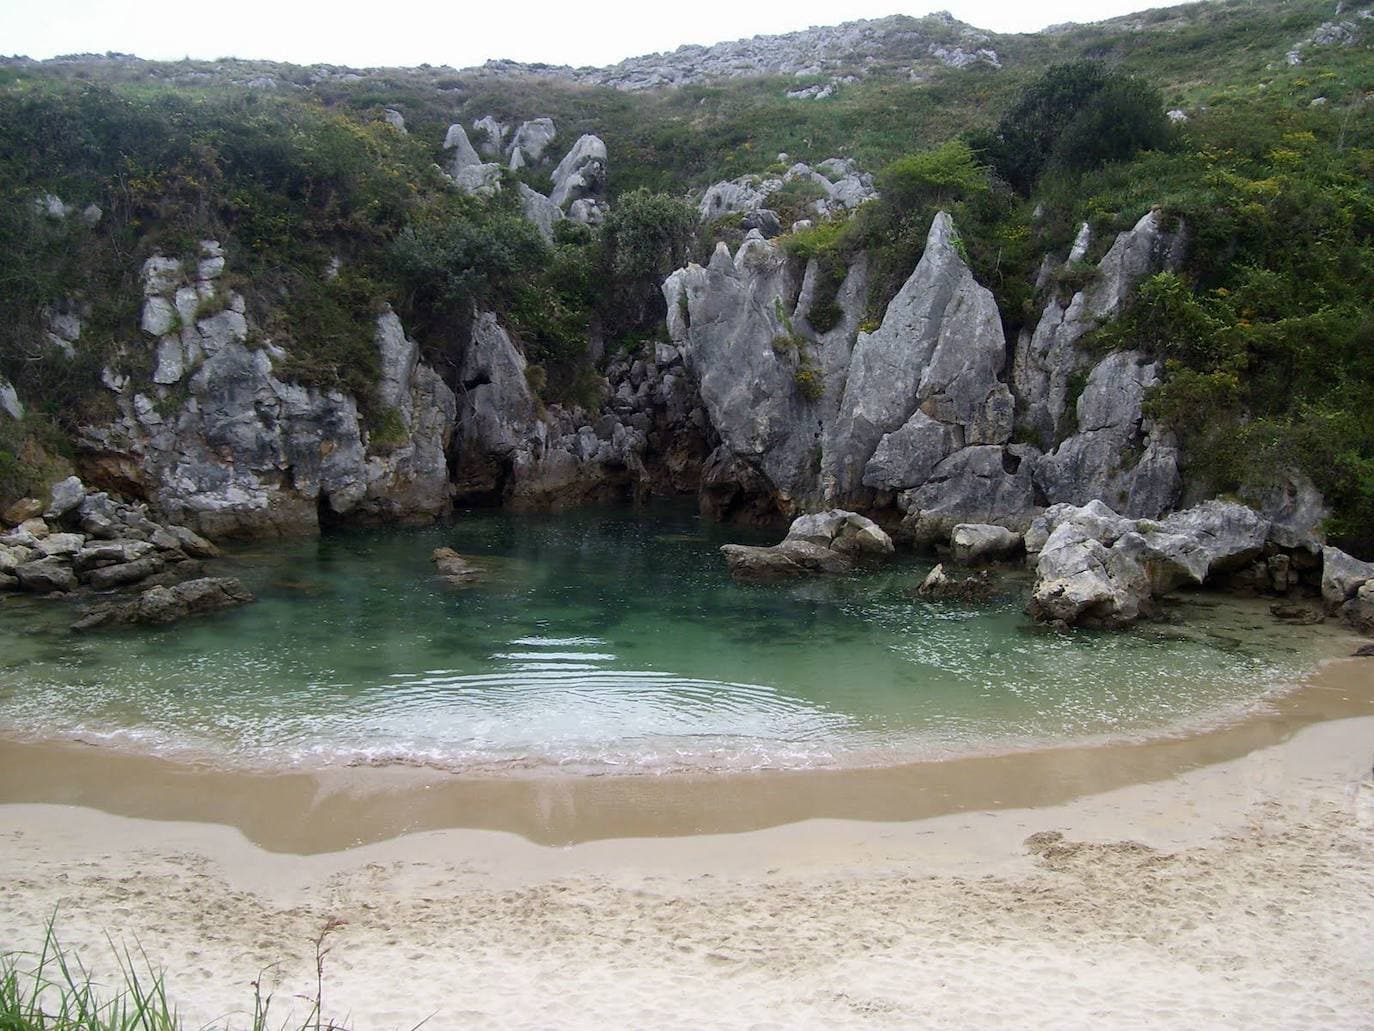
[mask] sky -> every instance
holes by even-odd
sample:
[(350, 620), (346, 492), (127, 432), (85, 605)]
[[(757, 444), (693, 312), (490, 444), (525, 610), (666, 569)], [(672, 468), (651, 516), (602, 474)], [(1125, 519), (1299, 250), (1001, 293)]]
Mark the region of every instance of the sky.
[(137, 0), (0, 0), (0, 53), (44, 58), (66, 53), (119, 51), (151, 59), (242, 57), (305, 64), (320, 62), (355, 66), (476, 65), (493, 58), (575, 65), (601, 65), (690, 43), (705, 44), (900, 13), (918, 16), (942, 9), (977, 27), (1003, 32), (1033, 31), (1063, 21), (1091, 21), (1162, 5), (1156, 0), (864, 0), (839, 3), (814, 0), (694, 0), (688, 3), (614, 0), (594, 4), (537, 0), (448, 0), (442, 4), (410, 0), (334, 0), (324, 3), (289, 0), (232, 0), (226, 3), (163, 4)]

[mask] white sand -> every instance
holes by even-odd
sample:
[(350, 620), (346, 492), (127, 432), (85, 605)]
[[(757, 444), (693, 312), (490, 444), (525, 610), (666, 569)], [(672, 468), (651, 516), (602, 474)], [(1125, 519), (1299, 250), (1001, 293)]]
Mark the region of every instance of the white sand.
[[(1361, 786), (1374, 756), (1374, 717), (1326, 722), (1238, 760), (1048, 808), (960, 814), (901, 824), (816, 821), (739, 835), (602, 841), (552, 850), (495, 831), (433, 831), (335, 853), (296, 857), (265, 852), (226, 826), (128, 819), (70, 806), (0, 805), (0, 933), (9, 947), (32, 947), (55, 908), (60, 935), (103, 975), (113, 967), (106, 937), (146, 949), (192, 1026), (226, 1018), (243, 1027), (258, 972), (275, 991), (273, 1027), (314, 992), (314, 938), (333, 920), (325, 963), (324, 1013), (360, 1028), (426, 1028), (1171, 1027), (1374, 1027), (1374, 785)], [(1063, 840), (1028, 850), (1024, 839), (1037, 832), (1062, 832)]]

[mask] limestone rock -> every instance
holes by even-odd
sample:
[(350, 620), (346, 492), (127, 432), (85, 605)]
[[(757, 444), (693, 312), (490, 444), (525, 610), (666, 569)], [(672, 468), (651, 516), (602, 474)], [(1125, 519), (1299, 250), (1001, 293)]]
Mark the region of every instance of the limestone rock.
[[(825, 437), (821, 474), (829, 496), (846, 498), (865, 485), (894, 490), (917, 486), (909, 480), (910, 468), (897, 470), (887, 460), (866, 471), (886, 435), (903, 430), (917, 412), (946, 425), (966, 444), (1001, 444), (1010, 437), (1012, 408), (1008, 388), (998, 380), (1006, 352), (1000, 317), (991, 293), (976, 283), (956, 249), (953, 223), (943, 211), (934, 219), (920, 263), (888, 307), (881, 325), (875, 332), (858, 334), (836, 420)], [(931, 436), (928, 422), (905, 429), (907, 439), (922, 433)], [(900, 447), (890, 443), (883, 456)]]
[(50, 504), (44, 515), (45, 519), (51, 521), (60, 519), (78, 507), (86, 497), (86, 490), (80, 479), (74, 475), (55, 484), (52, 489)]
[(44, 507), (40, 500), (33, 498), (22, 498), (11, 504), (3, 514), (3, 522), (16, 527), (42, 514)]
[(145, 591), (132, 601), (101, 606), (92, 610), (72, 625), (71, 630), (80, 631), (122, 624), (169, 624), (197, 615), (243, 605), (253, 601), (253, 596), (236, 578), (198, 578), (170, 586), (156, 586)]
[(17, 394), (16, 390), (6, 378), (0, 376), (0, 414), (14, 420), (24, 419), (25, 409)]
[(482, 159), (472, 146), (462, 125), (455, 122), (448, 129), (442, 148), (447, 152), (451, 152), (449, 159), (448, 170), (456, 179), (462, 171), (470, 167), (483, 165)]
[(542, 117), (523, 122), (517, 130), (512, 140), (510, 156), (512, 160), (517, 152), (521, 155), (523, 165), (539, 164), (544, 158), (549, 147), (555, 140), (557, 135), (555, 123), (550, 118)]
[(1033, 330), (1023, 332), (1017, 343), (1010, 382), (1018, 403), (1018, 423), (1040, 438), (1042, 446), (1048, 446), (1063, 434), (1071, 380), (1089, 365), (1090, 357), (1077, 346), (1079, 339), (1119, 313), (1142, 278), (1178, 266), (1182, 259), (1185, 236), (1183, 227), (1170, 227), (1161, 213), (1153, 211), (1142, 217), (1132, 230), (1120, 234), (1098, 266), (1094, 279), (1067, 302), (1052, 296)]
[(852, 570), (856, 559), (888, 557), (894, 549), (890, 538), (873, 522), (855, 513), (839, 510), (799, 517), (793, 522), (785, 539), (771, 548), (728, 544), (721, 547), (733, 577), (741, 581), (768, 581), (820, 574), (842, 574)]
[(604, 198), (607, 178), (607, 152), (605, 143), (597, 136), (586, 134), (579, 138), (552, 173), (553, 189), (549, 199), (561, 209), (566, 209), (575, 201), (583, 199), (600, 200)]
[(1321, 587), (1323, 599), (1330, 608), (1339, 607), (1356, 595), (1364, 584), (1374, 580), (1374, 563), (1363, 562), (1332, 546), (1325, 546), (1322, 550), (1322, 572)]
[(1023, 548), (1023, 536), (1004, 527), (987, 524), (960, 524), (955, 527), (951, 536), (955, 561), (964, 565), (969, 565), (1006, 560), (1018, 554)]
[(48, 557), (28, 562), (15, 567), (14, 574), (23, 590), (39, 593), (60, 592), (65, 593), (74, 590), (77, 585), (77, 578), (71, 568), (59, 558)]
[(140, 581), (162, 572), (165, 567), (165, 562), (158, 554), (150, 554), (141, 558), (124, 563), (94, 568), (87, 575), (88, 582), (95, 590), (103, 590)]
[(482, 577), (481, 569), (449, 547), (442, 547), (433, 551), (431, 558), (440, 577), (452, 586), (466, 586), (478, 582)]
[[(1035, 464), (1034, 481), (1049, 502), (1082, 504), (1096, 497), (1129, 516), (1153, 518), (1173, 508), (1181, 493), (1182, 483), (1178, 468), (1178, 450), (1171, 435), (1153, 426), (1141, 413), (1146, 392), (1159, 382), (1158, 365), (1137, 352), (1117, 352), (1106, 357), (1093, 368), (1077, 405), (1078, 431)], [(1125, 456), (1139, 454), (1133, 463)]]
[(563, 211), (548, 198), (537, 192), (524, 183), (518, 183), (517, 190), (521, 204), (522, 211), (526, 219), (535, 225), (546, 242), (553, 242), (554, 226), (565, 217)]
[(924, 579), (916, 591), (917, 596), (930, 601), (943, 601), (970, 604), (985, 603), (1003, 593), (986, 570), (965, 578), (952, 578), (945, 572), (943, 564), (937, 564)]
[(903, 527), (918, 546), (927, 547), (948, 539), (957, 525), (972, 522), (996, 524), (1022, 533), (1029, 527), (1037, 511), (1032, 471), (1040, 452), (1028, 445), (1009, 445), (1004, 447), (984, 445), (962, 448), (939, 463), (922, 486), (898, 493), (897, 506), (904, 512)]

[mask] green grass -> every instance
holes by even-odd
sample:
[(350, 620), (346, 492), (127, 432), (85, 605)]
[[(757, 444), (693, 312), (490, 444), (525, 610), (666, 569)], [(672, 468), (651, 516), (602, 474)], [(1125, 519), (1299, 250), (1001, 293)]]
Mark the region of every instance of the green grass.
[[(79, 957), (60, 943), (51, 920), (45, 929), (42, 944), (36, 953), (9, 951), (0, 953), (0, 1031), (183, 1031), (187, 1026), (168, 994), (164, 972), (155, 968), (143, 950), (111, 945), (117, 980), (108, 985), (88, 970)], [(277, 1022), (272, 1015), (273, 996), (263, 988), (261, 978), (252, 983), (251, 1007), (243, 1022), (206, 1025), (203, 1031), (218, 1027), (226, 1031), (342, 1031), (345, 1026), (323, 1016), (325, 945), (328, 935), (340, 925), (330, 921), (315, 940), (316, 990), (305, 1018)]]

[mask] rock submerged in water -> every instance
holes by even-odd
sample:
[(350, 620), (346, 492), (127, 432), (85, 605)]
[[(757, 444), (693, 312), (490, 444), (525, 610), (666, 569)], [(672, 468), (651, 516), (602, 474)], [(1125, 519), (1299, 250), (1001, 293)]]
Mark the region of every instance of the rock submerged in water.
[(929, 601), (948, 601), (969, 604), (987, 602), (1003, 593), (986, 570), (965, 578), (952, 578), (946, 574), (943, 564), (937, 564), (926, 577), (916, 591), (917, 596)]
[(442, 547), (434, 550), (431, 555), (431, 561), (435, 563), (438, 577), (453, 587), (464, 587), (473, 585), (482, 579), (482, 571), (468, 559), (448, 547)]
[(165, 625), (201, 614), (239, 606), (253, 601), (254, 597), (238, 579), (205, 577), (180, 583), (171, 587), (157, 586), (144, 591), (134, 600), (98, 606), (70, 626), (73, 631), (84, 631), (103, 627), (134, 624)]
[(832, 510), (827, 512), (802, 516), (794, 520), (785, 539), (777, 545), (766, 547), (727, 544), (720, 547), (733, 577), (741, 582), (761, 582), (824, 574), (839, 575), (850, 572), (858, 561), (884, 558), (892, 554), (894, 549), (891, 539), (876, 523), (858, 514), (842, 510)]

